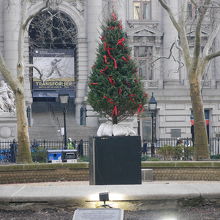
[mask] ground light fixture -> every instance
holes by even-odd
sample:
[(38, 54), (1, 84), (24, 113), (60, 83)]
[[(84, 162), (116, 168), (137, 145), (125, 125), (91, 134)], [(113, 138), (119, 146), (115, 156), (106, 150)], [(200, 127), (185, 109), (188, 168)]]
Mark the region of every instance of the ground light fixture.
[(108, 208), (112, 208), (112, 207), (106, 204), (106, 201), (109, 201), (109, 193), (107, 192), (101, 192), (103, 193), (99, 193), (99, 201), (103, 201), (104, 203), (102, 206), (103, 207)]

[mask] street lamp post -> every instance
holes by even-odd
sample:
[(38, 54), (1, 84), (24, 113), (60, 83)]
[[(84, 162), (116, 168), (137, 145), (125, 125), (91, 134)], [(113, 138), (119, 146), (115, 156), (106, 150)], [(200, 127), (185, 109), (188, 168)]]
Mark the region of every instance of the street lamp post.
[(64, 104), (63, 114), (64, 124), (64, 149), (67, 149), (67, 138), (66, 123), (66, 111), (67, 113), (66, 104), (68, 103), (69, 95), (60, 95), (59, 97), (60, 99), (60, 103), (63, 104)]
[(151, 157), (154, 157), (155, 155), (154, 137), (155, 136), (154, 131), (154, 116), (156, 116), (157, 106), (157, 102), (154, 96), (153, 97), (153, 92), (152, 95), (150, 99), (148, 105), (149, 103), (149, 110), (151, 113), (152, 131), (151, 136), (152, 134), (151, 141)]

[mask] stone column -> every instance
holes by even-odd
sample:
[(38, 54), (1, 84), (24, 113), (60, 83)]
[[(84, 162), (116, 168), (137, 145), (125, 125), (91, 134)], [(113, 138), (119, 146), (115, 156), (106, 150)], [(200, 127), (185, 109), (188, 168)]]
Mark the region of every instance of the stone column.
[(87, 89), (87, 85), (88, 79), (87, 81), (89, 70), (88, 72), (88, 68), (87, 61), (88, 63), (87, 54), (88, 54), (87, 41), (85, 38), (79, 38), (78, 41), (77, 50), (78, 66), (77, 64), (78, 74), (78, 79), (76, 91), (77, 96), (75, 100), (76, 107), (76, 111), (75, 118), (78, 124), (80, 124), (80, 108), (85, 100), (86, 93)]
[[(90, 75), (91, 67), (93, 66), (96, 56), (96, 52), (99, 40), (101, 30), (100, 28), (103, 21), (102, 22), (103, 14), (103, 9), (102, 0), (88, 0), (87, 3), (87, 22), (88, 50), (88, 75)], [(87, 119), (87, 126), (96, 126), (97, 124), (97, 118), (95, 117), (90, 117), (88, 118)], [(89, 115), (91, 115), (94, 113), (90, 112), (89, 111)], [(90, 108), (89, 106), (86, 108)]]
[(0, 52), (3, 53), (3, 0), (0, 0)]
[(90, 71), (95, 59), (95, 56), (100, 34), (99, 34), (102, 21), (102, 16), (103, 18), (102, 11), (102, 0), (89, 0), (87, 3), (87, 19), (88, 47), (88, 65)]
[[(220, 81), (220, 57), (216, 57), (212, 62), (214, 61), (214, 67), (215, 65), (214, 72), (214, 74), (216, 75), (212, 76), (213, 78), (219, 81)], [(218, 48), (220, 47), (220, 33), (218, 33), (218, 34), (215, 41), (215, 47)]]
[(16, 75), (16, 68), (18, 60), (18, 40), (20, 21), (20, 8), (21, 10), (20, 0), (13, 0), (7, 1), (9, 0), (4, 0), (4, 10), (3, 8), (4, 14), (4, 23), (3, 27), (4, 35), (4, 55), (5, 61), (8, 67), (13, 74)]
[[(177, 31), (176, 30), (171, 22), (167, 12), (163, 9), (162, 10), (162, 21), (161, 19), (164, 35), (163, 47), (163, 52), (164, 50), (163, 56), (168, 57), (170, 53), (170, 49), (172, 45), (178, 37)], [(178, 70), (178, 63), (173, 60), (172, 57), (169, 59), (163, 59), (164, 69), (164, 79), (169, 81), (170, 80), (178, 80), (179, 78), (179, 73), (175, 72)], [(174, 14), (178, 16), (178, 1), (176, 1), (168, 0), (168, 4), (171, 8)], [(178, 50), (174, 47), (172, 51), (173, 56), (178, 60), (179, 59)]]

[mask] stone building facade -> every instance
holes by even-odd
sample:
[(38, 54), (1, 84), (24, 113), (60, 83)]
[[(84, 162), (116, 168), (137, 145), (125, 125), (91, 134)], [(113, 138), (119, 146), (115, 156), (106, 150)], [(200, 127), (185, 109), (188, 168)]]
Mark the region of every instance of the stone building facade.
[[(180, 137), (184, 138), (188, 137), (192, 137), (193, 124), (189, 91), (189, 86), (185, 70), (180, 57), (180, 52), (175, 46), (172, 52), (174, 58), (166, 59), (169, 55), (172, 44), (177, 40), (178, 36), (176, 31), (172, 25), (168, 16), (161, 7), (158, 1), (148, 0), (56, 0), (49, 0), (54, 3), (53, 10), (60, 11), (70, 18), (76, 28), (77, 34), (77, 39), (74, 47), (75, 53), (74, 52), (75, 65), (74, 69), (75, 75), (75, 87), (74, 97), (71, 97), (71, 103), (67, 117), (67, 129), (68, 135), (76, 139), (82, 138), (87, 139), (89, 135), (95, 135), (95, 132), (101, 120), (92, 111), (91, 107), (87, 105), (87, 119), (86, 126), (80, 126), (80, 108), (85, 104), (88, 90), (87, 82), (89, 73), (95, 58), (95, 53), (99, 39), (100, 27), (103, 20), (111, 10), (112, 6), (116, 9), (121, 20), (128, 34), (130, 44), (134, 58), (138, 61), (139, 73), (144, 85), (145, 90), (150, 95), (152, 91), (158, 103), (156, 117), (156, 138), (161, 138)], [(25, 76), (26, 100), (27, 105), (32, 109), (30, 128), (30, 132), (31, 138), (52, 139), (62, 138), (59, 132), (62, 126), (62, 109), (56, 95), (55, 104), (47, 101), (47, 99), (37, 102), (33, 96), (31, 76), (31, 68), (26, 68)], [(18, 33), (19, 24), (21, 13), (21, 0), (0, 0), (0, 50), (8, 66), (13, 73), (16, 74)], [(203, 80), (202, 89), (207, 125), (210, 137), (218, 137), (220, 134), (220, 103), (219, 99), (220, 89), (219, 59), (216, 59), (211, 62)], [(135, 117), (129, 119), (125, 122), (137, 129), (140, 128), (140, 133), (143, 139), (150, 139), (151, 135), (151, 118), (147, 113), (139, 119)], [(27, 16), (35, 13), (45, 4), (45, 0), (27, 0)], [(25, 38), (25, 59), (28, 67), (30, 59), (29, 32), (27, 31)], [(172, 2), (172, 8), (177, 14), (180, 1), (169, 1)], [(210, 32), (207, 26), (203, 31), (204, 39)], [(215, 43), (216, 47), (219, 47), (220, 37), (220, 32)]]

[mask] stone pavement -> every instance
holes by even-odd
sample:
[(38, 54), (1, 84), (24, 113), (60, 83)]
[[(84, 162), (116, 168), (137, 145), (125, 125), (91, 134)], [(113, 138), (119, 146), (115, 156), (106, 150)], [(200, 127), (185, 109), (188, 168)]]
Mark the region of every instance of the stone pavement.
[(62, 203), (66, 203), (68, 202), (78, 204), (84, 204), (83, 207), (91, 207), (91, 204), (99, 200), (99, 193), (104, 192), (109, 192), (109, 202), (113, 201), (123, 202), (127, 201), (131, 202), (140, 201), (159, 201), (197, 198), (201, 197), (205, 199), (220, 199), (220, 182), (196, 181), (182, 181), (178, 182), (176, 181), (144, 182), (140, 185), (89, 185), (89, 182), (59, 182), (39, 183), (17, 184), (4, 184), (0, 185), (0, 203), (7, 202), (25, 202), (29, 203), (31, 202)]

